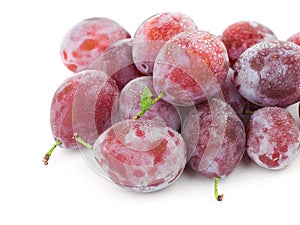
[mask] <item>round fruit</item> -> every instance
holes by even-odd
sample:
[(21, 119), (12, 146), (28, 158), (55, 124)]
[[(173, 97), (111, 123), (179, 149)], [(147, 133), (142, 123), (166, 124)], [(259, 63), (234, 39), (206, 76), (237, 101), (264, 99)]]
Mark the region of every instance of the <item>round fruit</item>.
[(300, 149), (300, 133), (298, 125), (292, 115), (285, 109), (277, 107), (266, 107), (259, 109), (253, 113), (247, 126), (247, 148), (246, 150), (251, 159), (260, 166), (269, 169), (282, 169), (291, 163), (299, 153)]
[(167, 96), (163, 99), (175, 105), (184, 106), (188, 106), (203, 102), (212, 97), (220, 91), (225, 82), (229, 67), (227, 52), (224, 45), (217, 36), (205, 31), (193, 30), (194, 31), (183, 32), (175, 36), (164, 44), (158, 55), (155, 62), (153, 75), (154, 83), (154, 87), (157, 94), (164, 92)]
[(196, 108), (189, 113), (183, 124), (181, 132), (188, 148), (188, 157), (190, 158), (188, 165), (196, 171), (210, 178), (222, 178), (228, 176), (236, 167), (239, 163), (244, 153), (245, 149), (246, 137), (244, 125), (236, 113), (228, 103), (218, 99), (212, 99), (207, 102), (202, 103), (196, 106)]
[(249, 48), (243, 53), (234, 66), (235, 74), (234, 83), (238, 88), (241, 95), (254, 104), (262, 106), (278, 106), (283, 107), (288, 106), (297, 102), (300, 100), (300, 46), (297, 45), (291, 42), (275, 40), (277, 41), (269, 41), (261, 42)]
[(61, 44), (61, 48), (60, 52), (63, 62), (67, 68), (74, 72), (79, 72), (88, 69), (89, 65), (97, 58), (101, 55), (104, 50), (108, 48), (111, 44), (121, 39), (129, 38), (130, 34), (119, 24), (111, 19), (100, 17), (86, 19), (80, 22), (73, 26), (65, 36)]
[(135, 64), (140, 71), (144, 74), (148, 75), (152, 75), (154, 62), (156, 58), (159, 51), (165, 42), (167, 41), (177, 34), (189, 30), (196, 29), (196, 25), (190, 17), (181, 13), (176, 12), (174, 13), (163, 13), (155, 15), (149, 18), (140, 25), (135, 34), (133, 40), (133, 57)]
[(165, 188), (177, 180), (182, 173), (186, 163), (186, 147), (181, 135), (172, 129), (160, 123), (150, 120), (139, 119), (137, 120), (132, 119), (121, 121), (115, 124), (103, 133), (100, 136), (94, 145), (94, 149), (95, 157), (100, 166), (110, 179), (118, 185), (127, 189), (142, 192), (153, 192)]
[(56, 144), (53, 149), (48, 152), (44, 163), (46, 164), (54, 148), (58, 145), (63, 148), (68, 149), (78, 149), (80, 146), (74, 137), (75, 132), (88, 143), (93, 144), (100, 134), (112, 125), (112, 116), (114, 106), (117, 102), (119, 92), (116, 83), (106, 74), (100, 71), (93, 70), (81, 71), (75, 75), (68, 78), (61, 84), (55, 93), (51, 105), (50, 118), (51, 128)]
[(228, 52), (229, 59), (232, 67), (236, 61), (245, 50), (250, 47), (262, 41), (272, 40), (276, 40), (277, 38), (273, 32), (267, 27), (257, 22), (251, 21), (241, 21), (233, 24), (227, 27), (223, 32), (221, 36), (221, 40), (225, 45)]

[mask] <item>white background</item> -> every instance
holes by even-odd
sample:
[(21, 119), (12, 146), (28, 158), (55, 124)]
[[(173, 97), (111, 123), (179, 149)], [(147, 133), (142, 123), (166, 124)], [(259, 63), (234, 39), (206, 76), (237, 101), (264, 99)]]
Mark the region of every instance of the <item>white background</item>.
[(142, 21), (156, 13), (171, 11), (180, 11), (192, 17), (199, 29), (207, 30), (218, 35), (229, 25), (240, 20), (253, 20), (261, 23), (272, 29), (279, 39), (285, 40), (293, 34), (300, 31), (300, 18), (298, 2), (289, 0), (265, 2), (261, 0), (243, 1), (228, 0), (224, 1), (160, 0), (134, 1), (98, 0), (68, 1), (9, 0), (0, 2), (0, 46), (1, 84), (0, 91), (1, 103), (0, 118), (1, 142), (0, 169), (0, 224), (153, 224), (236, 224), (299, 224), (300, 180), (300, 157), (291, 165), (282, 171), (270, 171), (260, 168), (248, 160), (244, 160), (230, 176), (220, 182), (220, 191), (225, 195), (223, 203), (217, 202), (213, 196), (213, 181), (188, 171), (172, 186), (156, 193), (146, 194), (131, 193), (120, 188), (96, 174), (84, 161), (79, 151), (73, 151), (58, 149), (53, 154), (48, 167), (43, 165), (42, 158), (46, 151), (53, 145), (53, 141), (49, 121), (50, 104), (54, 93), (59, 84), (71, 74), (62, 64), (59, 53), (60, 43), (66, 32), (76, 23), (89, 17), (108, 17), (118, 22), (133, 34)]

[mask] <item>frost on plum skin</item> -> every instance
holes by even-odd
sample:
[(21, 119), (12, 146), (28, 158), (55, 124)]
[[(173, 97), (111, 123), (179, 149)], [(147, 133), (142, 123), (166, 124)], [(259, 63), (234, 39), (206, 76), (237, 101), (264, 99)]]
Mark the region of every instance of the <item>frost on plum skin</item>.
[[(133, 80), (128, 83), (123, 89), (120, 93), (119, 101), (118, 114), (121, 120), (133, 118), (141, 110), (139, 105), (141, 98), (142, 93), (144, 88), (147, 87), (149, 88), (153, 95), (153, 99), (157, 97), (154, 90), (152, 77), (148, 76), (140, 77)], [(148, 119), (155, 120), (159, 122), (163, 123), (175, 130), (179, 132), (181, 122), (180, 117), (175, 107), (169, 103), (161, 99), (153, 105), (152, 105), (148, 111), (143, 114), (142, 119)]]
[(257, 22), (253, 21), (242, 21), (229, 25), (223, 32), (221, 36), (221, 41), (225, 44), (228, 54), (229, 60), (232, 67), (236, 61), (245, 50), (250, 47), (262, 41), (272, 40), (276, 40), (277, 38), (271, 29)]
[(59, 87), (55, 93), (51, 105), (50, 120), (52, 132), (55, 140), (59, 140), (61, 143), (61, 147), (69, 149), (78, 149), (79, 146), (73, 136), (75, 132), (87, 142), (92, 144), (102, 132), (112, 125), (111, 119), (114, 106), (116, 103), (119, 92), (115, 81), (109, 78), (105, 73), (99, 71), (89, 70), (80, 72), (66, 79)]
[(88, 69), (93, 69), (100, 70), (106, 73), (113, 78), (116, 82), (120, 90), (131, 80), (135, 78), (143, 76), (143, 75), (136, 67), (133, 61), (132, 54), (132, 39), (128, 38), (117, 41), (110, 46), (97, 58), (91, 64)]
[(222, 101), (224, 97), (224, 101), (230, 105), (237, 113), (239, 115), (243, 114), (245, 110), (247, 105), (247, 101), (239, 92), (237, 88), (233, 82), (234, 71), (230, 68), (229, 69), (227, 76), (225, 80), (225, 84), (222, 86), (221, 87), (222, 94), (217, 94), (213, 97), (218, 98), (216, 97), (221, 96), (222, 100), (221, 98)]
[(101, 55), (103, 51), (109, 47), (113, 43), (121, 39), (130, 38), (130, 34), (119, 24), (111, 19), (99, 17), (92, 18), (86, 19), (78, 23), (70, 29), (63, 39), (61, 46), (60, 52), (63, 62), (70, 71), (75, 72), (79, 72), (87, 69), (91, 62)]
[(193, 30), (194, 31), (183, 32), (175, 36), (165, 43), (158, 55), (155, 61), (153, 75), (154, 83), (154, 87), (157, 94), (163, 92), (167, 95), (163, 99), (175, 105), (182, 106), (189, 106), (203, 102), (217, 94), (221, 89), (225, 82), (229, 67), (228, 56), (224, 45), (217, 36), (205, 31)]
[(293, 42), (294, 43), (300, 46), (300, 32), (297, 33), (288, 38), (287, 41)]
[(197, 105), (195, 109), (190, 112), (184, 122), (181, 133), (186, 143), (188, 151), (188, 165), (197, 172), (210, 178), (223, 178), (229, 175), (238, 165), (244, 153), (245, 149), (246, 137), (244, 125), (236, 113), (228, 103), (218, 99), (212, 99), (207, 102), (202, 103)]
[(249, 156), (255, 163), (264, 168), (271, 169), (282, 169), (289, 165), (297, 156), (300, 150), (300, 137), (299, 128), (293, 116), (285, 109), (277, 107), (264, 107), (254, 112), (251, 117), (247, 125), (247, 146), (246, 150)]
[(291, 42), (274, 40), (276, 41), (267, 41), (261, 42), (249, 48), (243, 53), (234, 66), (235, 74), (234, 83), (238, 88), (241, 95), (254, 104), (261, 106), (276, 106), (285, 107), (300, 101), (300, 46), (299, 46)]
[(143, 73), (147, 75), (152, 75), (154, 62), (159, 51), (165, 42), (177, 34), (185, 31), (190, 30), (197, 29), (196, 25), (191, 18), (184, 14), (176, 12), (174, 13), (169, 12), (167, 13), (161, 13), (153, 16), (144, 21), (137, 30), (134, 36), (133, 41), (133, 58), (136, 65), (139, 70)]
[(160, 123), (154, 121), (141, 119), (137, 120), (130, 119), (121, 121), (115, 124), (99, 136), (98, 140), (94, 143), (94, 156), (102, 169), (113, 182), (126, 189), (141, 192), (153, 192), (164, 188), (176, 181), (183, 172), (186, 162), (186, 147), (181, 135), (172, 129)]

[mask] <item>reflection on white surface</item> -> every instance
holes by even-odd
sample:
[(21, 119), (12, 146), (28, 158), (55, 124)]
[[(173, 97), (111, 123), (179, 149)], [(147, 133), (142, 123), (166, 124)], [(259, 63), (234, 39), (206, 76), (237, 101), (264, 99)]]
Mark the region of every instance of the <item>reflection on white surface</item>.
[(89, 150), (85, 148), (81, 148), (83, 149), (79, 149), (82, 157), (86, 164), (97, 174), (101, 177), (107, 180), (107, 181), (111, 181), (110, 178), (107, 177), (105, 173), (99, 165), (94, 156), (94, 151)]

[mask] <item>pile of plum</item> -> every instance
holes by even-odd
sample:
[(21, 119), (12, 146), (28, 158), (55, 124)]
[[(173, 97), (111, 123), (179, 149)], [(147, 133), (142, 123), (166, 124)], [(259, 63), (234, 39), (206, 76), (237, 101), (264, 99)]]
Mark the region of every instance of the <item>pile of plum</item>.
[(225, 178), (236, 168), (245, 153), (259, 166), (273, 170), (282, 169), (291, 164), (300, 152), (300, 132), (296, 119), (286, 108), (300, 101), (300, 33), (293, 35), (287, 41), (279, 40), (271, 30), (262, 24), (251, 21), (241, 21), (228, 26), (220, 36), (199, 29), (191, 18), (184, 13), (175, 13), (160, 13), (145, 20), (138, 28), (133, 37), (118, 23), (108, 18), (90, 18), (80, 22), (70, 29), (62, 41), (60, 53), (63, 62), (74, 74), (66, 79), (55, 92), (51, 106), (51, 127), (55, 142), (54, 146), (48, 151), (43, 159), (45, 166), (56, 146), (66, 149), (81, 149), (92, 150), (98, 165), (109, 179), (123, 188), (140, 192), (153, 192), (167, 187), (180, 177), (187, 166), (207, 177), (215, 179), (215, 197), (221, 201), (223, 196), (218, 194), (216, 186), (220, 178)]

